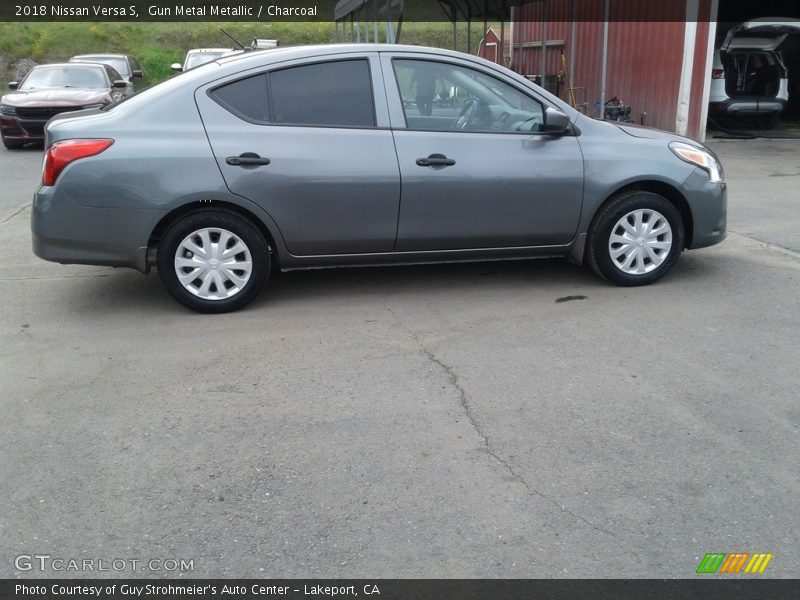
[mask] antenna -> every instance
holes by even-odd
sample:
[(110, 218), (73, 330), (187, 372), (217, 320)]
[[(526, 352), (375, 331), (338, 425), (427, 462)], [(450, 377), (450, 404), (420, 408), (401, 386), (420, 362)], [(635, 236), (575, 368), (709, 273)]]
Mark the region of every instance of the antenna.
[(238, 45), (240, 49), (246, 49), (246, 47), (238, 40), (223, 29), (220, 27), (217, 28), (225, 35), (232, 40)]

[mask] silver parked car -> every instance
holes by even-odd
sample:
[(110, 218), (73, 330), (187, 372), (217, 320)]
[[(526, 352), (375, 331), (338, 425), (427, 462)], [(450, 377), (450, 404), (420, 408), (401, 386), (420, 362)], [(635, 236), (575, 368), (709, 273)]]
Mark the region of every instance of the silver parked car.
[(451, 51), (389, 45), (337, 45), (286, 48), (216, 60), (149, 89), (111, 108), (55, 117), (48, 125), (42, 185), (35, 194), (32, 221), (35, 254), (51, 261), (132, 267), (146, 273), (154, 263), (167, 290), (181, 303), (199, 312), (225, 312), (243, 307), (259, 293), (274, 267), (284, 270), (353, 265), (399, 264), (565, 256), (577, 263), (588, 262), (597, 273), (616, 284), (631, 286), (652, 283), (668, 272), (684, 248), (699, 248), (721, 242), (726, 232), (726, 189), (722, 168), (712, 152), (699, 143), (672, 134), (588, 118), (519, 75), (486, 60)]

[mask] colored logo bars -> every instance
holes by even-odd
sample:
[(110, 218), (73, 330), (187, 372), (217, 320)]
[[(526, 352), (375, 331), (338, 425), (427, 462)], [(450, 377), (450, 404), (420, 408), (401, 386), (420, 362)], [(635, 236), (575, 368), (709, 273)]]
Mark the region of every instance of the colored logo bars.
[(707, 553), (701, 561), (696, 570), (697, 574), (708, 574), (721, 573), (734, 574), (738, 573), (755, 574), (762, 574), (773, 557), (773, 553), (754, 553), (740, 552), (738, 553)]

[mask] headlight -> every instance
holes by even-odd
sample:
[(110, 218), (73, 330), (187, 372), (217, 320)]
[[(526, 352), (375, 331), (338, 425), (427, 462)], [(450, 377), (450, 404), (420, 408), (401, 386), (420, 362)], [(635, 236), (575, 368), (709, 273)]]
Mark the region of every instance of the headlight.
[(12, 116), (16, 116), (17, 112), (16, 111), (16, 107), (11, 106), (7, 105), (0, 105), (0, 114)]
[(709, 175), (710, 182), (719, 183), (723, 182), (724, 178), (722, 167), (715, 157), (705, 149), (682, 142), (673, 142), (668, 145), (673, 153), (681, 159), (687, 162), (703, 168)]

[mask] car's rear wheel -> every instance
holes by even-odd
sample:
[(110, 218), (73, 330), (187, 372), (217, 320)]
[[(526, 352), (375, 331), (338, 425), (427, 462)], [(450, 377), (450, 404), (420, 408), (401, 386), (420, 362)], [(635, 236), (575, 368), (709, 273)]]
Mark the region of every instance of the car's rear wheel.
[(648, 285), (663, 277), (672, 267), (678, 258), (684, 246), (684, 228), (681, 216), (673, 204), (660, 195), (637, 191), (618, 196), (605, 205), (595, 218), (589, 233), (587, 253), (589, 263), (594, 271), (611, 282), (624, 286)]
[(159, 244), (157, 258), (159, 276), (170, 294), (184, 306), (201, 313), (220, 313), (238, 310), (253, 300), (261, 290), (269, 277), (270, 267), (269, 249), (264, 237), (252, 223), (234, 213), (218, 210), (206, 210), (188, 214), (172, 225), (163, 236)]

